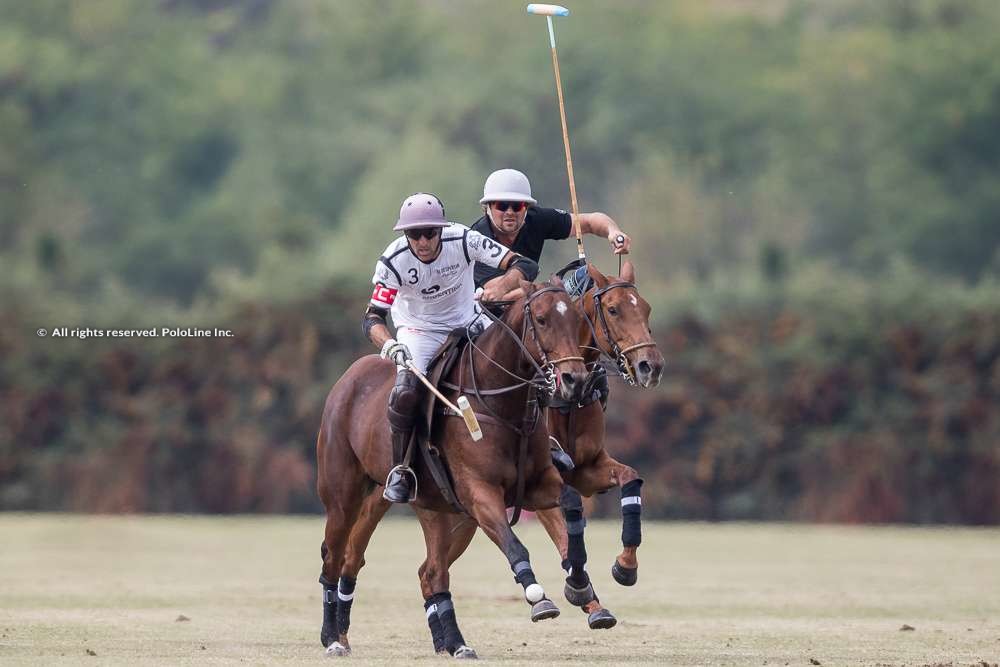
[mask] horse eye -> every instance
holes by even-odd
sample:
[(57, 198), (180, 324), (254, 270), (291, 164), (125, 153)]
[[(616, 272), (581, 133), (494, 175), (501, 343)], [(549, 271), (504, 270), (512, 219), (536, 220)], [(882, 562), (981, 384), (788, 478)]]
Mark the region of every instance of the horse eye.
[(538, 317), (537, 320), (538, 324), (543, 326), (546, 324), (546, 320), (545, 317)]
[(615, 317), (618, 313), (617, 308), (611, 305), (608, 309), (609, 314)]

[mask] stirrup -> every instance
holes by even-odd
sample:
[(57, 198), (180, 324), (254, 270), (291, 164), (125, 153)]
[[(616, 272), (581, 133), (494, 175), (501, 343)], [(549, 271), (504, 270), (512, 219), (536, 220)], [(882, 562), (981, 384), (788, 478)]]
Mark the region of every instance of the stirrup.
[[(417, 497), (417, 479), (413, 470), (408, 465), (400, 464), (395, 466), (389, 471), (383, 493), (383, 498), (394, 503), (412, 502)], [(399, 475), (399, 483), (405, 483), (407, 474), (411, 480), (409, 497), (405, 499), (398, 499), (389, 496), (390, 482), (395, 474)]]

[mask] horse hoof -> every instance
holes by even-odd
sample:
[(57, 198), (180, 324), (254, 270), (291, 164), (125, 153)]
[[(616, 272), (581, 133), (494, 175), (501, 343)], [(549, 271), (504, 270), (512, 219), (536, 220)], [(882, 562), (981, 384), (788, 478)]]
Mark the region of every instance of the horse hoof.
[(591, 629), (609, 629), (613, 627), (617, 624), (617, 618), (608, 610), (602, 608), (588, 615), (588, 624)]
[(536, 622), (552, 618), (559, 616), (560, 611), (556, 605), (550, 600), (546, 598), (532, 605), (531, 614), (531, 618), (532, 622)]
[(351, 651), (350, 647), (342, 645), (339, 641), (334, 641), (326, 650), (325, 655), (328, 657), (345, 657), (351, 655)]
[(462, 645), (454, 652), (453, 657), (456, 659), (478, 659), (478, 655), (474, 649), (466, 645)]
[(596, 596), (593, 588), (592, 583), (588, 582), (583, 588), (575, 588), (567, 581), (564, 588), (564, 595), (567, 601), (574, 606), (581, 607), (594, 600)]
[(637, 581), (637, 568), (628, 568), (623, 566), (616, 560), (611, 570), (612, 575), (616, 582), (624, 586), (633, 586)]

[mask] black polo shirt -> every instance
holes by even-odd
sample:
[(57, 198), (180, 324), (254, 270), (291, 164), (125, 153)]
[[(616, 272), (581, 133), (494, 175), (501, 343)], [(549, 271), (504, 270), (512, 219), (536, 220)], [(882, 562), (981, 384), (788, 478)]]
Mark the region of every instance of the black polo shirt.
[[(510, 249), (519, 254), (538, 262), (546, 239), (559, 240), (568, 238), (572, 231), (572, 220), (570, 214), (560, 209), (529, 206), (525, 221)], [(503, 275), (502, 271), (477, 262), (474, 269), (474, 280), (477, 288), (496, 276)], [(471, 226), (472, 229), (496, 241), (495, 231), (488, 218), (484, 215)]]

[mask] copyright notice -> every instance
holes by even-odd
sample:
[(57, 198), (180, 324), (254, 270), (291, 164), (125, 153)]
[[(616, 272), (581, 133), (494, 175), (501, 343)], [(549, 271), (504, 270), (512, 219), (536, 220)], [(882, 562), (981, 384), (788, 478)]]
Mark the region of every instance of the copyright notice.
[(101, 328), (56, 326), (52, 328), (38, 328), (36, 332), (38, 337), (67, 338), (87, 339), (92, 338), (226, 338), (234, 337), (232, 330), (213, 328), (181, 327), (154, 327), (145, 329)]

